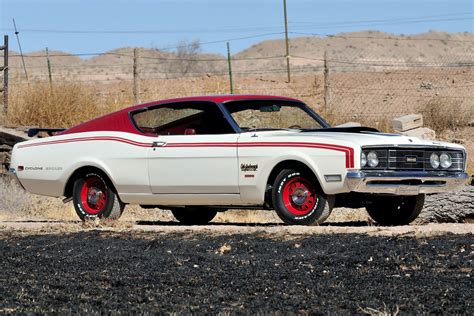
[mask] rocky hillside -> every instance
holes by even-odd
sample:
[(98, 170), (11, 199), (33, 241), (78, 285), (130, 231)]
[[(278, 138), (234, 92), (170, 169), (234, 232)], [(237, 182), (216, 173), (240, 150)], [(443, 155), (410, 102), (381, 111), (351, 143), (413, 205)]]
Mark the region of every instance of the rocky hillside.
[[(430, 32), (411, 36), (397, 35), (373, 31), (352, 33), (342, 33), (328, 37), (302, 37), (292, 38), (290, 42), (291, 62), (295, 71), (311, 72), (321, 69), (325, 52), (334, 71), (347, 71), (378, 68), (403, 69), (410, 67), (450, 65), (465, 65), (472, 66), (474, 62), (474, 33), (460, 33)], [(100, 81), (130, 79), (132, 75), (133, 48), (121, 48), (107, 52), (103, 55), (90, 57), (86, 56), (75, 56), (59, 51), (50, 51), (53, 74), (56, 78), (64, 78), (77, 80)], [(185, 75), (218, 74), (226, 74), (227, 64), (224, 56), (215, 54), (201, 54), (197, 51), (171, 52), (156, 49), (140, 48), (140, 70), (143, 78), (173, 78)], [(234, 55), (233, 69), (236, 74), (244, 75), (261, 72), (269, 73), (284, 70), (285, 58), (284, 40), (267, 40), (254, 45)], [(47, 64), (44, 51), (27, 54), (26, 65), (31, 78), (36, 79), (47, 79)], [(15, 78), (22, 78), (21, 59), (12, 51), (11, 66), (11, 75)]]

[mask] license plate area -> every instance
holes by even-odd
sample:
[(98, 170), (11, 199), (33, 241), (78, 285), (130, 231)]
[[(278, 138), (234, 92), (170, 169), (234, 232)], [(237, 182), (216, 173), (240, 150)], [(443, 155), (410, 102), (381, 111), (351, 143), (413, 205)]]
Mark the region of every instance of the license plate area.
[(420, 191), (420, 189), (418, 186), (414, 186), (402, 185), (397, 188), (397, 194), (400, 195), (418, 195)]

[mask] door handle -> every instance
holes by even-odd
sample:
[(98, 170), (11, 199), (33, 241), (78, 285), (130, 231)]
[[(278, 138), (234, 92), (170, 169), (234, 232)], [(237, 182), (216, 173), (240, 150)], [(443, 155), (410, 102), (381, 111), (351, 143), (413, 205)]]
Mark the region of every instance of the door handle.
[(167, 143), (163, 141), (155, 141), (152, 143), (152, 147), (162, 147), (166, 145)]

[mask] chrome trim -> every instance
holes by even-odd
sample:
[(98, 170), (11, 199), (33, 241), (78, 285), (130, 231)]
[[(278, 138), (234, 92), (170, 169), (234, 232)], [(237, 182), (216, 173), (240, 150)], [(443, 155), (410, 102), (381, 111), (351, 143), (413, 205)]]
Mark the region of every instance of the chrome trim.
[[(347, 173), (346, 178), (347, 184), (351, 191), (355, 192), (400, 195), (412, 195), (447, 192), (465, 184), (469, 176), (464, 172), (423, 171), (377, 171), (351, 171)], [(422, 184), (409, 184), (402, 182), (408, 180), (420, 180)]]
[(27, 190), (24, 187), (21, 183), (17, 175), (16, 169), (11, 167), (10, 167), (8, 171), (9, 171), (10, 174), (12, 174), (15, 180), (18, 184), (23, 190)]

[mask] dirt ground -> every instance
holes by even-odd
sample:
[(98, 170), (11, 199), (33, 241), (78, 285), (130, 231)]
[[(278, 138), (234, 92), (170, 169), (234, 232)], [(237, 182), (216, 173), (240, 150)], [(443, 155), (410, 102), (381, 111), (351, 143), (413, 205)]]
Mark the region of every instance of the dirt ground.
[(333, 313), (369, 314), (388, 313), (414, 313), (473, 314), (472, 275), (474, 246), (473, 241), (474, 224), (435, 224), (394, 228), (370, 226), (365, 222), (336, 223), (317, 227), (292, 227), (279, 224), (232, 224), (220, 223), (196, 228), (180, 226), (171, 222), (123, 222), (119, 225), (98, 226), (94, 223), (82, 224), (78, 222), (5, 222), (0, 222), (0, 270), (0, 313), (20, 312), (25, 313), (114, 313), (119, 312), (160, 313)]

